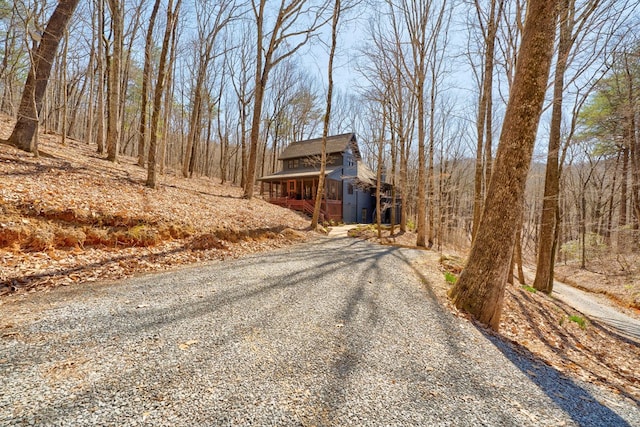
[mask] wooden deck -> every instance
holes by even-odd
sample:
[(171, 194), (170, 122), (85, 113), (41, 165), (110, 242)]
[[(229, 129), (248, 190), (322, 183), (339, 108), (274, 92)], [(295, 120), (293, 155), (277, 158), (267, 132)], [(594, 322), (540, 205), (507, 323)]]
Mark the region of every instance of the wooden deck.
[[(305, 213), (307, 215), (312, 216), (314, 208), (314, 200), (304, 199), (297, 199), (286, 197), (267, 197), (266, 200), (273, 204), (275, 204), (290, 209)], [(320, 221), (323, 222), (332, 220), (338, 222), (342, 222), (342, 202), (339, 200), (324, 200), (321, 205), (320, 216)]]

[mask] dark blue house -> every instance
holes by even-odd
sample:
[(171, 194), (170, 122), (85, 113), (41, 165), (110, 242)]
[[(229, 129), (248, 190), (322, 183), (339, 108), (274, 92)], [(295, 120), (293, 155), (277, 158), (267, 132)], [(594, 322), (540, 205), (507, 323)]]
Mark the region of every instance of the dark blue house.
[[(327, 137), (327, 161), (325, 175), (325, 189), (322, 205), (321, 215), (323, 220), (350, 223), (371, 223), (374, 219), (376, 179), (375, 174), (363, 163), (354, 132)], [(282, 171), (260, 178), (263, 192), (270, 202), (309, 214), (313, 212), (320, 170), (320, 162), (322, 142), (320, 138), (291, 143), (282, 153), (279, 158), (282, 162)]]

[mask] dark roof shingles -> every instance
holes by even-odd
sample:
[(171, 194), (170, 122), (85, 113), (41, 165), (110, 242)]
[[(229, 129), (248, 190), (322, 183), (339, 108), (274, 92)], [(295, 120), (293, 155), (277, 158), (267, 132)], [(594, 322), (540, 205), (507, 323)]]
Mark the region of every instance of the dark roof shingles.
[[(280, 155), (279, 159), (283, 160), (321, 155), (322, 138), (317, 138), (308, 140), (295, 142), (289, 145)], [(327, 154), (338, 153), (344, 152), (355, 135), (353, 132), (344, 134), (327, 137)]]

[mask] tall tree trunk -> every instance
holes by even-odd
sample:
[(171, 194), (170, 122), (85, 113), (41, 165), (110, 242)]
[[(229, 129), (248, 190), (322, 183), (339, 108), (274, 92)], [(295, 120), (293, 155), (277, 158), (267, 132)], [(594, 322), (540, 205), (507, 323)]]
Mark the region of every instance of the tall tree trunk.
[(326, 103), (326, 109), (323, 122), (323, 127), (320, 170), (318, 186), (315, 201), (311, 224), (313, 230), (317, 229), (320, 214), (322, 198), (324, 192), (327, 155), (327, 139), (331, 116), (333, 92), (333, 64), (337, 42), (337, 35), (339, 20), (341, 12), (341, 0), (335, 0), (332, 21), (332, 35), (328, 66), (327, 71), (328, 83)]
[(376, 177), (376, 215), (377, 235), (378, 239), (382, 239), (382, 214), (381, 210), (382, 208), (381, 204), (382, 176), (383, 164), (384, 142), (387, 114), (387, 110), (383, 107), (382, 112), (383, 116), (381, 130), (378, 143)]
[(123, 5), (121, 0), (108, 0), (108, 4), (111, 12), (111, 27), (113, 34), (113, 44), (108, 71), (108, 103), (107, 140), (107, 159), (114, 162), (117, 161), (120, 139), (120, 126), (121, 122), (120, 111), (120, 105), (123, 44), (123, 24), (124, 18)]
[(434, 243), (435, 235), (435, 223), (434, 219), (435, 215), (435, 180), (434, 161), (435, 139), (435, 108), (437, 84), (437, 78), (435, 70), (435, 63), (432, 66), (432, 75), (430, 91), (429, 120), (429, 136), (428, 159), (427, 181), (428, 185), (428, 209), (427, 238), (427, 248), (432, 248)]
[(39, 44), (33, 53), (31, 65), (24, 88), (15, 126), (7, 142), (22, 150), (29, 152), (37, 152), (37, 146), (33, 143), (41, 109), (43, 97), (45, 93), (53, 63), (59, 43), (62, 38), (79, 0), (60, 0), (48, 22)]
[(147, 126), (147, 106), (149, 95), (149, 84), (151, 68), (151, 51), (153, 47), (153, 32), (158, 11), (160, 4), (160, 0), (155, 0), (150, 19), (146, 36), (144, 62), (142, 78), (141, 106), (139, 127), (138, 150), (138, 160), (137, 164), (140, 166), (145, 166), (146, 154)]
[(564, 87), (564, 77), (571, 48), (571, 29), (569, 19), (569, 7), (568, 0), (564, 0), (561, 5), (560, 24), (560, 33), (558, 49), (558, 56), (555, 67), (554, 79), (553, 103), (548, 148), (544, 191), (538, 249), (536, 271), (533, 287), (550, 295), (553, 289), (555, 254), (556, 221), (558, 208), (560, 171), (559, 160), (559, 154), (561, 142), (562, 111)]
[(67, 115), (68, 93), (67, 89), (68, 87), (67, 64), (68, 48), (68, 30), (65, 28), (65, 37), (61, 59), (61, 99), (62, 107), (61, 109), (59, 126), (60, 124), (61, 144), (66, 146), (66, 139), (68, 130), (67, 125)]
[(395, 233), (395, 227), (397, 219), (396, 216), (396, 191), (397, 193), (396, 184), (396, 168), (397, 146), (396, 147), (397, 140), (394, 132), (391, 132), (391, 149), (390, 153), (391, 159), (391, 201), (390, 224), (390, 236), (393, 237)]
[(415, 94), (417, 101), (418, 141), (418, 177), (416, 231), (417, 235), (416, 240), (416, 246), (421, 247), (426, 247), (426, 170), (425, 147), (425, 130), (424, 91), (424, 83), (425, 79), (424, 72), (424, 64), (420, 63), (417, 68), (416, 72), (418, 73)]
[(165, 175), (165, 170), (170, 127), (169, 126), (169, 119), (172, 115), (173, 103), (172, 104), (175, 82), (174, 76), (176, 71), (177, 39), (177, 32), (175, 28), (177, 25), (177, 21), (175, 22), (171, 37), (171, 51), (169, 61), (167, 80), (165, 95), (164, 96), (163, 119), (163, 128), (162, 137), (160, 141), (160, 155), (159, 162), (161, 175)]
[[(166, 63), (172, 33), (175, 33), (181, 0), (177, 0), (175, 10), (172, 11), (173, 7), (173, 0), (169, 0), (167, 7), (167, 17), (165, 30), (158, 68), (158, 76), (154, 93), (154, 98), (150, 134), (149, 154), (148, 161), (148, 172), (146, 184), (148, 187), (155, 188), (157, 184), (156, 160), (159, 118), (160, 118), (162, 97), (163, 93), (167, 68)], [(166, 123), (165, 125), (165, 133), (166, 131)]]
[(400, 181), (401, 201), (401, 205), (400, 232), (404, 234), (407, 230), (408, 191), (407, 187), (408, 183), (408, 156), (409, 150), (407, 146), (408, 144), (407, 140), (401, 137), (400, 146)]
[[(493, 77), (496, 37), (498, 24), (505, 0), (501, 0), (496, 11), (496, 0), (491, 1), (485, 37), (485, 44), (484, 67), (481, 82), (481, 87), (479, 99), (477, 129), (477, 146), (474, 183), (474, 201), (472, 231), (472, 241), (475, 237), (481, 216), (484, 200), (483, 190), (489, 181), (491, 174), (492, 150), (492, 115)], [(476, 0), (476, 10), (479, 20), (481, 20), (481, 7)]]
[(457, 307), (470, 313), (481, 322), (497, 330), (499, 326), (505, 285), (514, 248), (517, 229), (523, 210), (525, 187), (549, 75), (555, 32), (556, 2), (552, 0), (530, 0), (512, 88), (506, 112), (495, 164), (476, 238), (473, 244), (467, 264), (458, 281), (450, 291), (450, 296)]
[(106, 70), (105, 61), (108, 48), (102, 35), (105, 33), (104, 10), (104, 0), (96, 0), (98, 4), (98, 28), (97, 33), (98, 43), (97, 64), (98, 82), (97, 91), (97, 133), (96, 137), (97, 153), (102, 155), (105, 151), (105, 84)]
[[(249, 150), (248, 164), (245, 182), (244, 197), (249, 199), (253, 198), (255, 179), (255, 175), (257, 164), (258, 149), (262, 108), (264, 94), (266, 82), (266, 76), (268, 72), (263, 73), (259, 70), (256, 80), (256, 85), (254, 91), (254, 106), (251, 127)], [(264, 68), (266, 72), (267, 67)]]
[(182, 167), (182, 173), (183, 177), (190, 177), (193, 171), (193, 163), (195, 163), (195, 148), (200, 137), (201, 131), (200, 119), (202, 104), (202, 94), (207, 62), (205, 62), (205, 58), (201, 57), (197, 73), (196, 82), (193, 94), (195, 95), (192, 104), (192, 108), (189, 125), (189, 132), (187, 138), (187, 142), (184, 160)]
[(84, 138), (86, 144), (91, 144), (93, 138), (94, 116), (94, 93), (96, 86), (96, 72), (94, 68), (94, 62), (96, 58), (96, 51), (95, 46), (98, 41), (97, 40), (95, 28), (96, 19), (95, 17), (96, 13), (92, 13), (92, 37), (91, 46), (92, 44), (87, 74), (87, 79), (90, 79), (89, 90), (89, 97), (88, 102), (86, 126)]
[(627, 224), (628, 189), (629, 150), (629, 148), (625, 146), (622, 151), (622, 165), (621, 176), (620, 199), (618, 222), (618, 234), (617, 232), (618, 248), (619, 252), (625, 252), (627, 249), (627, 234), (625, 229)]

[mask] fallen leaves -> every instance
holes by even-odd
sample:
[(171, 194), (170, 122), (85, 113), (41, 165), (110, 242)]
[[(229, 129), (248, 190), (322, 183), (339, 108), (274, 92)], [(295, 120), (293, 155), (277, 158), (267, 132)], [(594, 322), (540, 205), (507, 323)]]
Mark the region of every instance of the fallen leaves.
[[(625, 340), (593, 321), (586, 322), (583, 327), (569, 318), (576, 317), (576, 310), (568, 305), (541, 292), (531, 293), (518, 284), (508, 285), (505, 291), (499, 334), (515, 345), (516, 349), (525, 353), (530, 352), (558, 371), (567, 375), (604, 386), (619, 394), (623, 394), (636, 400), (640, 399), (640, 381), (637, 372), (640, 361), (640, 346)], [(451, 285), (445, 281), (442, 272), (434, 268), (440, 261), (445, 260), (439, 267), (448, 269), (448, 261), (456, 257), (441, 257), (435, 253), (427, 252), (430, 262), (420, 264), (420, 269), (429, 279), (430, 285), (441, 302), (455, 311), (447, 296), (447, 291)], [(528, 375), (535, 376), (535, 372), (527, 371)]]
[[(237, 257), (246, 254), (274, 249), (308, 238), (308, 219), (296, 213), (268, 203), (257, 197), (251, 200), (243, 200), (241, 188), (231, 185), (223, 185), (204, 177), (184, 179), (171, 174), (164, 176), (160, 188), (156, 190), (144, 187), (146, 171), (138, 166), (133, 158), (121, 157), (117, 164), (96, 157), (93, 147), (71, 140), (64, 147), (56, 143), (56, 136), (48, 135), (41, 139), (41, 150), (51, 155), (38, 158), (5, 145), (0, 145), (0, 172), (3, 177), (0, 187), (0, 295), (16, 291), (101, 280), (119, 279), (146, 271), (159, 271), (202, 261)], [(0, 127), (0, 137), (6, 137), (11, 129), (5, 120)]]

